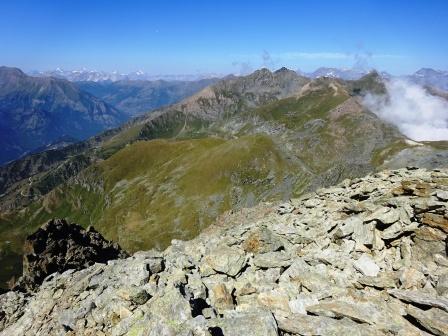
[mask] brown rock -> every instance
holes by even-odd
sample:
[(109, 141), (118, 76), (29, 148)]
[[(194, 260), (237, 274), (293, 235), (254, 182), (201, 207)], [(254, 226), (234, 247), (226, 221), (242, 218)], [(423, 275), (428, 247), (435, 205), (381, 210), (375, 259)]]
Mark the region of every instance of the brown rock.
[(440, 229), (446, 233), (448, 233), (448, 219), (447, 219), (443, 216), (435, 214), (429, 213), (424, 213), (421, 221), (424, 224)]
[(231, 294), (227, 288), (225, 284), (217, 284), (212, 288), (213, 296), (212, 305), (220, 312), (224, 310), (230, 310), (234, 308), (233, 299)]
[(426, 197), (430, 195), (432, 191), (431, 185), (427, 183), (419, 181), (402, 181), (400, 187), (394, 189), (392, 192), (395, 196), (404, 195), (410, 195), (415, 196)]

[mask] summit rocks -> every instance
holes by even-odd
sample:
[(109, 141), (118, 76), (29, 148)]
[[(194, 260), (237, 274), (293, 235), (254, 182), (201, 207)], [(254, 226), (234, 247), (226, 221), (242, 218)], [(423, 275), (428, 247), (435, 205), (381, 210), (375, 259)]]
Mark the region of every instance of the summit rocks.
[(354, 180), (345, 180), (340, 184), (279, 205), (267, 203), (226, 215), (191, 241), (174, 240), (166, 250), (139, 252), (125, 259), (112, 260), (105, 264), (96, 263), (85, 269), (52, 274), (34, 293), (8, 292), (0, 296), (0, 335), (166, 335), (205, 336), (264, 335), (446, 335), (448, 316), (448, 280), (447, 235), (444, 224), (448, 217), (445, 195), (448, 190), (448, 170), (401, 169), (385, 171)]

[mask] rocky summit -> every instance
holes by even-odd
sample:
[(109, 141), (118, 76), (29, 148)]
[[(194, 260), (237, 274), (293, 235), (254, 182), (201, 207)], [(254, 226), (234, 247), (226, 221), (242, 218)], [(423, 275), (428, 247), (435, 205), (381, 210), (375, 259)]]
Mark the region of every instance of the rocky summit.
[(255, 207), (224, 215), (192, 241), (175, 241), (163, 252), (154, 250), (138, 252), (126, 259), (111, 260), (106, 264), (97, 263), (80, 271), (69, 270), (49, 276), (34, 293), (11, 291), (0, 296), (0, 335), (158, 335), (213, 336), (264, 335), (448, 335), (448, 269), (447, 246), (448, 222), (448, 169), (434, 170), (408, 168), (385, 171), (354, 180), (345, 180), (339, 184), (282, 204), (263, 203)]
[(61, 273), (69, 269), (79, 270), (95, 263), (104, 263), (112, 259), (123, 258), (128, 255), (117, 244), (107, 240), (91, 226), (85, 230), (80, 226), (76, 224), (71, 224), (64, 220), (56, 219), (48, 222), (27, 238), (24, 245), (23, 270), (23, 274), (14, 285), (12, 289), (25, 291), (34, 289), (41, 284), (44, 279), (51, 274), (57, 272)]

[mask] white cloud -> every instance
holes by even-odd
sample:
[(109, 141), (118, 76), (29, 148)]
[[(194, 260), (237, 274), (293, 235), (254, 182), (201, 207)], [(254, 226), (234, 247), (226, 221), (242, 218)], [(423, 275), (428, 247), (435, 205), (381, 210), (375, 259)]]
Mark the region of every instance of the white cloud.
[(427, 141), (448, 140), (448, 102), (442, 98), (431, 95), (421, 86), (399, 79), (394, 79), (386, 83), (388, 97), (372, 95), (368, 95), (364, 98), (364, 102), (367, 107), (381, 118), (397, 126), (403, 134), (416, 141)]

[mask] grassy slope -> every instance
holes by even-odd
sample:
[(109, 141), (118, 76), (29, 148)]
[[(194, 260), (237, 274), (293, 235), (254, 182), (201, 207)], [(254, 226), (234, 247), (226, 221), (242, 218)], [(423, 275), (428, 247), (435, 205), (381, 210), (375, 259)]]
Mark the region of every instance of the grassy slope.
[(67, 217), (85, 226), (92, 224), (108, 238), (116, 240), (125, 248), (132, 251), (146, 248), (167, 246), (173, 238), (191, 238), (215, 219), (217, 215), (229, 209), (253, 205), (265, 199), (284, 199), (296, 193), (286, 177), (292, 177), (298, 169), (287, 162), (271, 139), (261, 134), (230, 140), (211, 138), (178, 141), (164, 140), (140, 141), (126, 147), (108, 159), (87, 170), (84, 175), (99, 175), (93, 179), (104, 181), (105, 192), (98, 192), (72, 183), (57, 189), (49, 194), (38, 204), (34, 204), (21, 213), (3, 217), (0, 227), (17, 252), (25, 234), (31, 232), (43, 222), (51, 217)]
[[(293, 170), (279, 153), (279, 151), (268, 137), (259, 135), (230, 140), (211, 138), (194, 140), (174, 141), (158, 140), (136, 143), (126, 148), (101, 164), (106, 182), (106, 190), (110, 192), (112, 206), (97, 224), (98, 228), (108, 236), (119, 241), (122, 245), (135, 250), (154, 246), (165, 247), (173, 237), (188, 238), (196, 234), (224, 211), (236, 207), (253, 205), (262, 199), (273, 198), (279, 199), (290, 196), (291, 192), (282, 180), (285, 175), (292, 174)], [(278, 185), (277, 189), (272, 190), (272, 185)]]

